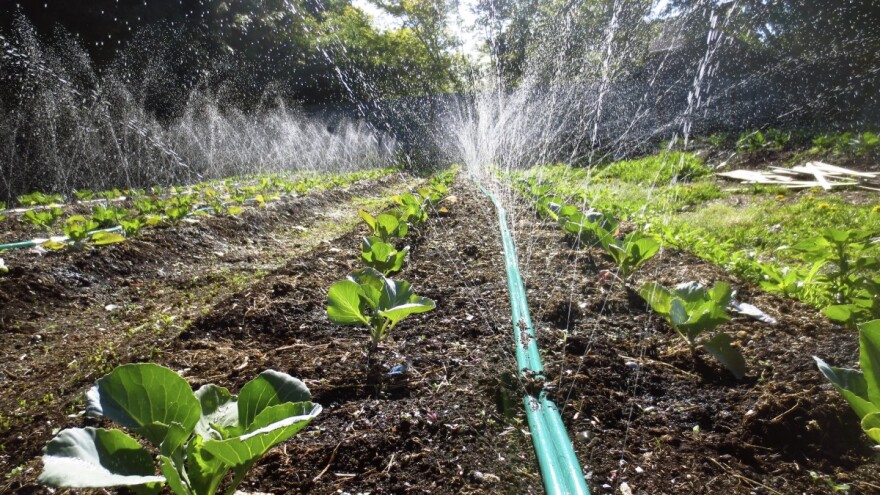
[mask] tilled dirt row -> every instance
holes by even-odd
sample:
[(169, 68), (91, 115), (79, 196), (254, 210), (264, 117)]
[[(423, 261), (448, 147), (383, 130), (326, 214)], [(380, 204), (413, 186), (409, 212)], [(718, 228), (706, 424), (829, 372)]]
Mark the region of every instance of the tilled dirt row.
[[(880, 480), (871, 443), (861, 431), (856, 415), (816, 368), (812, 356), (817, 355), (836, 365), (850, 367), (858, 362), (858, 340), (856, 332), (832, 325), (819, 312), (795, 301), (765, 293), (688, 254), (667, 249), (643, 267), (627, 287), (601, 271), (615, 269), (601, 251), (573, 248), (556, 225), (539, 222), (532, 213), (522, 211), (518, 218), (521, 265), (550, 383), (595, 493), (673, 494), (690, 493), (782, 494), (831, 493), (834, 485), (850, 484), (849, 493), (880, 493)], [(670, 286), (695, 280), (707, 286), (722, 280), (733, 285), (737, 301), (754, 304), (779, 321), (774, 326), (738, 314), (720, 328), (733, 336), (749, 364), (748, 376), (739, 382), (704, 352), (695, 359), (670, 327), (647, 307), (635, 290), (650, 280)]]
[(509, 348), (509, 310), (499, 241), (494, 234), (494, 210), (469, 184), (458, 182), (452, 191), (459, 201), (449, 205), (450, 215), (433, 219), (402, 242), (412, 250), (404, 270), (394, 278), (410, 281), (418, 294), (435, 299), (437, 310), (407, 319), (397, 327), (381, 351), (386, 370), (405, 363), (409, 369), (407, 378), (387, 381), (384, 391), (379, 395), (366, 386), (366, 347), (368, 338), (364, 329), (332, 325), (326, 318), (326, 294), (330, 285), (358, 267), (360, 238), (368, 232), (362, 227), (294, 261), (259, 285), (229, 300), (228, 311), (211, 313), (191, 327), (170, 365), (189, 368), (193, 380), (210, 379), (238, 385), (264, 368), (277, 368), (305, 380), (325, 410), (306, 432), (262, 461), (246, 484), (249, 490), (278, 493), (537, 493), (541, 485), (521, 415), (507, 421), (496, 407), (500, 373), (515, 371)]

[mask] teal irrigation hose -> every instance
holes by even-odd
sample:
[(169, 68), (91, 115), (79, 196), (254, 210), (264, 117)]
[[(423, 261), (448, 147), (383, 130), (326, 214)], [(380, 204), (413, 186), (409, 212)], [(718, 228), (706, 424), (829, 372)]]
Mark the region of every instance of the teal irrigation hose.
[[(589, 495), (589, 489), (556, 405), (546, 397), (546, 393), (542, 388), (538, 391), (529, 391), (524, 400), (526, 414), (546, 493), (550, 495)], [(529, 379), (536, 379), (534, 383), (543, 383), (543, 369), (531, 319), (524, 287), (519, 270), (515, 246), (509, 231), (505, 210), (497, 201), (494, 195), (478, 184), (481, 191), (491, 200), (497, 211), (502, 240), (511, 306), (516, 357), (520, 376)]]

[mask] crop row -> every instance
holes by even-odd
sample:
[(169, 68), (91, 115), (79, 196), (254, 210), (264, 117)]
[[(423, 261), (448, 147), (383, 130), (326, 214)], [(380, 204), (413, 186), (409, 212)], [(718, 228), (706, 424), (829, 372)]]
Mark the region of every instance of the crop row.
[[(349, 185), (358, 181), (380, 177), (391, 173), (394, 169), (373, 169), (345, 174), (330, 174), (299, 176), (272, 175), (207, 182), (186, 187), (163, 188), (157, 187), (148, 192), (144, 190), (106, 191), (98, 195), (101, 199), (95, 200), (92, 193), (77, 192), (77, 203), (68, 206), (60, 205), (61, 196), (35, 193), (18, 198), (19, 203), (32, 207), (19, 212), (18, 222), (35, 226), (49, 235), (59, 223), (61, 235), (51, 236), (47, 239), (36, 239), (23, 245), (38, 245), (51, 250), (75, 249), (121, 242), (140, 233), (143, 228), (164, 224), (176, 225), (192, 215), (238, 215), (249, 205), (260, 207), (283, 196), (303, 194), (311, 191)], [(89, 208), (88, 214), (67, 214), (71, 210)], [(0, 269), (4, 272), (8, 270), (0, 259)], [(0, 222), (6, 220), (6, 215), (0, 215)]]
[[(87, 395), (86, 415), (103, 416), (143, 438), (153, 447), (149, 450), (123, 430), (88, 427), (63, 429), (46, 445), (39, 482), (47, 486), (65, 488), (101, 488), (125, 486), (139, 493), (158, 493), (166, 483), (176, 495), (212, 495), (226, 482), (225, 494), (233, 494), (249, 471), (270, 448), (287, 440), (308, 425), (323, 410), (319, 404), (311, 403), (311, 393), (301, 380), (273, 370), (265, 371), (244, 385), (237, 396), (225, 388), (208, 383), (194, 393), (187, 381), (170, 369), (151, 363), (121, 365), (99, 380)], [(434, 302), (414, 294), (409, 283), (387, 278), (402, 267), (409, 248), (397, 249), (390, 244), (427, 220), (429, 211), (443, 211), (439, 203), (446, 193), (455, 173), (450, 171), (437, 176), (416, 194), (404, 194), (396, 198), (397, 208), (376, 217), (360, 212), (373, 234), (364, 240), (361, 257), (365, 267), (329, 288), (327, 314), (334, 323), (368, 327), (371, 337), (368, 355), (373, 372), (379, 370), (371, 360), (377, 347), (398, 323), (409, 315), (434, 309)]]
[[(817, 155), (842, 155), (858, 157), (872, 157), (880, 153), (880, 135), (870, 131), (815, 134), (804, 130), (787, 130), (768, 128), (743, 132), (738, 135), (716, 133), (704, 138), (705, 143), (717, 150), (735, 148), (737, 152), (745, 154), (756, 154), (806, 149), (806, 153), (798, 154)], [(668, 141), (664, 147), (670, 147)]]
[[(739, 378), (744, 377), (746, 365), (740, 350), (733, 346), (731, 337), (722, 331), (711, 332), (729, 318), (726, 311), (732, 301), (730, 285), (718, 282), (708, 291), (697, 282), (687, 282), (670, 289), (649, 281), (638, 289), (639, 294), (686, 342), (692, 353), (699, 345)], [(553, 193), (554, 185), (534, 178), (523, 178), (516, 183), (519, 192), (532, 201), (540, 218), (555, 220), (576, 245), (602, 248), (617, 265), (617, 274), (609, 274), (630, 289), (628, 283), (634, 271), (659, 251), (664, 234), (651, 234), (637, 229), (621, 238), (617, 221), (613, 216), (592, 210), (583, 211)], [(792, 247), (803, 254), (813, 263), (808, 284), (829, 284), (846, 303), (827, 306), (823, 312), (831, 318), (852, 324), (856, 317), (877, 318), (877, 280), (865, 282), (860, 274), (877, 266), (876, 256), (868, 255), (870, 234), (826, 228), (818, 235)], [(818, 368), (844, 397), (861, 420), (861, 428), (875, 442), (880, 443), (880, 318), (859, 325), (860, 353), (860, 370), (836, 368), (815, 357)], [(778, 290), (769, 280), (762, 280), (762, 287)], [(833, 267), (821, 275), (817, 272), (828, 263)], [(779, 276), (786, 277), (790, 272), (781, 272)], [(798, 285), (797, 279), (788, 282)]]
[[(650, 282), (643, 285), (637, 290), (655, 312), (662, 316), (685, 342), (694, 357), (698, 348), (702, 348), (716, 359), (737, 378), (742, 378), (746, 371), (746, 363), (739, 349), (733, 346), (731, 337), (723, 331), (716, 331), (717, 327), (729, 319), (726, 310), (731, 301), (731, 287), (724, 283), (717, 283), (710, 289), (706, 289), (696, 282), (689, 282), (670, 289), (656, 283)], [(563, 199), (551, 193), (549, 186), (526, 180), (519, 183), (521, 193), (533, 201), (539, 217), (555, 221), (575, 245), (588, 248), (601, 247), (605, 253), (617, 266), (616, 273), (603, 272), (605, 278), (614, 278), (630, 290), (629, 282), (634, 272), (648, 260), (658, 253), (661, 243), (651, 235), (639, 230), (635, 230), (622, 236), (618, 227), (618, 220), (612, 216), (595, 210), (583, 210), (574, 205), (565, 203)]]
[[(332, 323), (365, 327), (368, 331), (370, 338), (367, 350), (368, 385), (374, 388), (377, 392), (381, 391), (383, 376), (383, 364), (375, 359), (376, 351), (398, 323), (413, 314), (423, 313), (433, 310), (436, 305), (433, 300), (416, 295), (410, 283), (402, 280), (395, 280), (389, 277), (403, 268), (410, 247), (395, 246), (394, 242), (400, 243), (410, 230), (426, 222), (430, 212), (446, 212), (439, 202), (448, 194), (448, 187), (454, 179), (456, 171), (452, 170), (434, 176), (425, 187), (419, 189), (418, 193), (408, 193), (395, 197), (397, 207), (375, 217), (361, 209), (360, 215), (370, 230), (371, 235), (363, 239), (360, 260), (365, 267), (351, 273), (343, 280), (333, 283), (328, 292), (327, 315)], [(392, 370), (391, 377), (399, 377), (406, 374), (405, 364)]]
[(597, 171), (578, 170), (561, 165), (539, 167), (513, 178), (526, 180), (532, 188), (543, 189), (577, 204), (583, 204), (639, 225), (665, 245), (690, 252), (768, 290), (801, 300), (821, 310), (830, 318), (851, 327), (880, 317), (880, 268), (880, 244), (876, 240), (880, 226), (880, 205), (850, 204), (838, 195), (808, 192), (791, 199), (789, 190), (765, 191), (759, 188), (744, 197), (720, 190), (708, 170), (695, 155), (673, 152), (637, 160), (617, 162)]

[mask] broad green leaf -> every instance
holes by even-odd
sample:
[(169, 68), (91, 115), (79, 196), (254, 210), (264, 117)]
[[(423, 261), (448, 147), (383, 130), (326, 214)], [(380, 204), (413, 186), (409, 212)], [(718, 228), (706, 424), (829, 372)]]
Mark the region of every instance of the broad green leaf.
[(660, 243), (650, 237), (642, 237), (634, 242), (633, 247), (634, 256), (638, 261), (636, 265), (637, 266), (651, 258), (660, 250)]
[(124, 236), (117, 233), (107, 232), (97, 232), (91, 236), (92, 244), (98, 246), (111, 244), (123, 242), (127, 239)]
[(645, 284), (640, 288), (639, 293), (652, 309), (659, 314), (665, 316), (670, 314), (672, 301), (672, 293), (666, 288), (658, 283), (650, 282)]
[(385, 213), (376, 216), (376, 233), (385, 240), (391, 237), (403, 237), (406, 233), (405, 224), (402, 224), (395, 216)]
[(880, 443), (880, 412), (873, 412), (875, 413), (870, 413), (864, 416), (861, 421), (861, 426), (864, 432), (876, 443)]
[(239, 428), (248, 429), (256, 417), (266, 408), (272, 406), (289, 402), (297, 403), (310, 401), (311, 397), (309, 389), (302, 381), (287, 374), (272, 370), (266, 370), (243, 386), (238, 397)]
[(405, 281), (396, 281), (386, 277), (383, 282), (382, 292), (380, 298), (378, 309), (383, 310), (388, 310), (396, 306), (408, 303), (413, 293), (410, 283)]
[(150, 435), (146, 431), (154, 431), (157, 438), (163, 438), (159, 448), (160, 452), (165, 455), (171, 455), (186, 442), (192, 431), (177, 423), (173, 423), (167, 426), (160, 423), (154, 423), (137, 431), (149, 439)]
[(232, 466), (238, 466), (257, 459), (275, 445), (284, 441), (294, 435), (307, 425), (322, 409), (320, 405), (308, 402), (286, 403), (267, 407), (256, 417), (251, 428), (243, 435), (225, 440), (210, 440), (204, 443), (204, 450), (215, 456), (224, 462)]
[(376, 228), (376, 219), (371, 215), (367, 212), (363, 210), (359, 210), (358, 214), (365, 222), (371, 230), (371, 231), (375, 232)]
[(822, 309), (822, 313), (828, 317), (829, 319), (843, 323), (850, 323), (854, 320), (856, 316), (862, 310), (853, 304), (844, 304), (840, 305), (831, 305)]
[(333, 323), (345, 325), (354, 325), (358, 324), (369, 325), (369, 321), (361, 311), (361, 297), (365, 295), (363, 290), (359, 284), (351, 280), (344, 280), (336, 282), (332, 285), (328, 293), (328, 300), (327, 313), (329, 318)]
[(136, 440), (119, 430), (90, 428), (64, 429), (45, 446), (43, 460), (44, 467), (37, 480), (41, 484), (55, 487), (70, 488), (88, 488), (126, 486), (151, 485), (144, 488), (154, 493), (158, 492), (159, 484), (165, 481), (164, 477), (155, 475), (155, 469), (151, 455)]
[(675, 297), (677, 297), (687, 302), (704, 301), (707, 296), (707, 291), (700, 283), (691, 281), (692, 282), (687, 282), (677, 285), (672, 291)]
[(829, 379), (838, 391), (843, 395), (859, 418), (863, 418), (868, 414), (875, 412), (880, 412), (880, 407), (872, 403), (868, 398), (868, 385), (862, 372), (851, 369), (832, 367), (819, 358), (814, 356), (817, 366), (824, 376)]
[(159, 455), (160, 467), (160, 471), (164, 477), (165, 476), (168, 487), (177, 495), (192, 495), (193, 492), (188, 487), (182, 480), (179, 473), (176, 468), (172, 459), (163, 455)]
[(744, 358), (739, 350), (731, 345), (732, 340), (730, 336), (723, 332), (719, 332), (710, 340), (703, 344), (703, 348), (714, 357), (738, 379), (742, 379), (745, 375), (746, 371), (746, 364)]
[(189, 384), (175, 372), (167, 368), (151, 363), (121, 365), (107, 375), (97, 381), (96, 385), (88, 392), (87, 413), (91, 415), (104, 415), (123, 426), (143, 434), (157, 447), (161, 446), (171, 425), (176, 423), (187, 434), (193, 430), (201, 415), (201, 408)]
[(867, 384), (867, 399), (880, 408), (880, 373), (880, 320), (874, 320), (860, 326), (859, 336), (860, 348), (860, 366)]
[(211, 440), (196, 436), (187, 446), (186, 471), (190, 485), (195, 493), (199, 495), (206, 494), (215, 494), (219, 486), (231, 466), (204, 449), (205, 442)]
[[(689, 320), (690, 316), (688, 313), (684, 303), (680, 298), (672, 298), (669, 314), (669, 319), (672, 325), (679, 329), (681, 329)], [(693, 336), (689, 335), (690, 340), (693, 340)], [(693, 315), (698, 317), (700, 315)]]
[(384, 285), (385, 278), (383, 274), (371, 267), (367, 267), (351, 273), (348, 278), (360, 285), (363, 292), (362, 296), (364, 300), (372, 310), (378, 309), (379, 301)]
[(379, 314), (391, 321), (392, 325), (396, 325), (401, 320), (412, 314), (424, 313), (435, 309), (436, 305), (434, 301), (425, 297), (413, 296), (408, 303), (395, 306), (386, 310), (380, 311)]
[(201, 417), (195, 428), (195, 433), (206, 439), (221, 439), (223, 429), (238, 425), (238, 407), (236, 399), (227, 389), (209, 383), (196, 391), (195, 395), (201, 405)]
[(727, 307), (730, 302), (732, 291), (729, 284), (722, 282), (717, 282), (708, 292), (709, 298), (717, 303), (717, 306), (721, 307), (722, 309)]

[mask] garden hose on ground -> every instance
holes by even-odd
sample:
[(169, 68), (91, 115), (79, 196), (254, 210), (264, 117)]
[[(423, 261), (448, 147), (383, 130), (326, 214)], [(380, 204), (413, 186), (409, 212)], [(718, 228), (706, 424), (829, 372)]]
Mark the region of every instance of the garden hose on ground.
[[(34, 239), (26, 241), (17, 242), (2, 244), (0, 244), (0, 251), (28, 248), (34, 247), (43, 244), (49, 240), (56, 240), (59, 242), (68, 242), (69, 238), (66, 236), (59, 236), (49, 239)], [(103, 232), (112, 233), (120, 232), (124, 229), (120, 226), (104, 229), (100, 229), (88, 232), (88, 236), (90, 237), (95, 234)]]
[(493, 194), (478, 184), (479, 189), (491, 200), (497, 211), (503, 247), (511, 307), (518, 373), (521, 379), (536, 387), (528, 387), (524, 401), (526, 414), (546, 493), (550, 495), (589, 495), (589, 489), (556, 405), (547, 398), (543, 385), (543, 369), (530, 316), (524, 287), (518, 266), (518, 261), (514, 244), (508, 228), (506, 213)]

